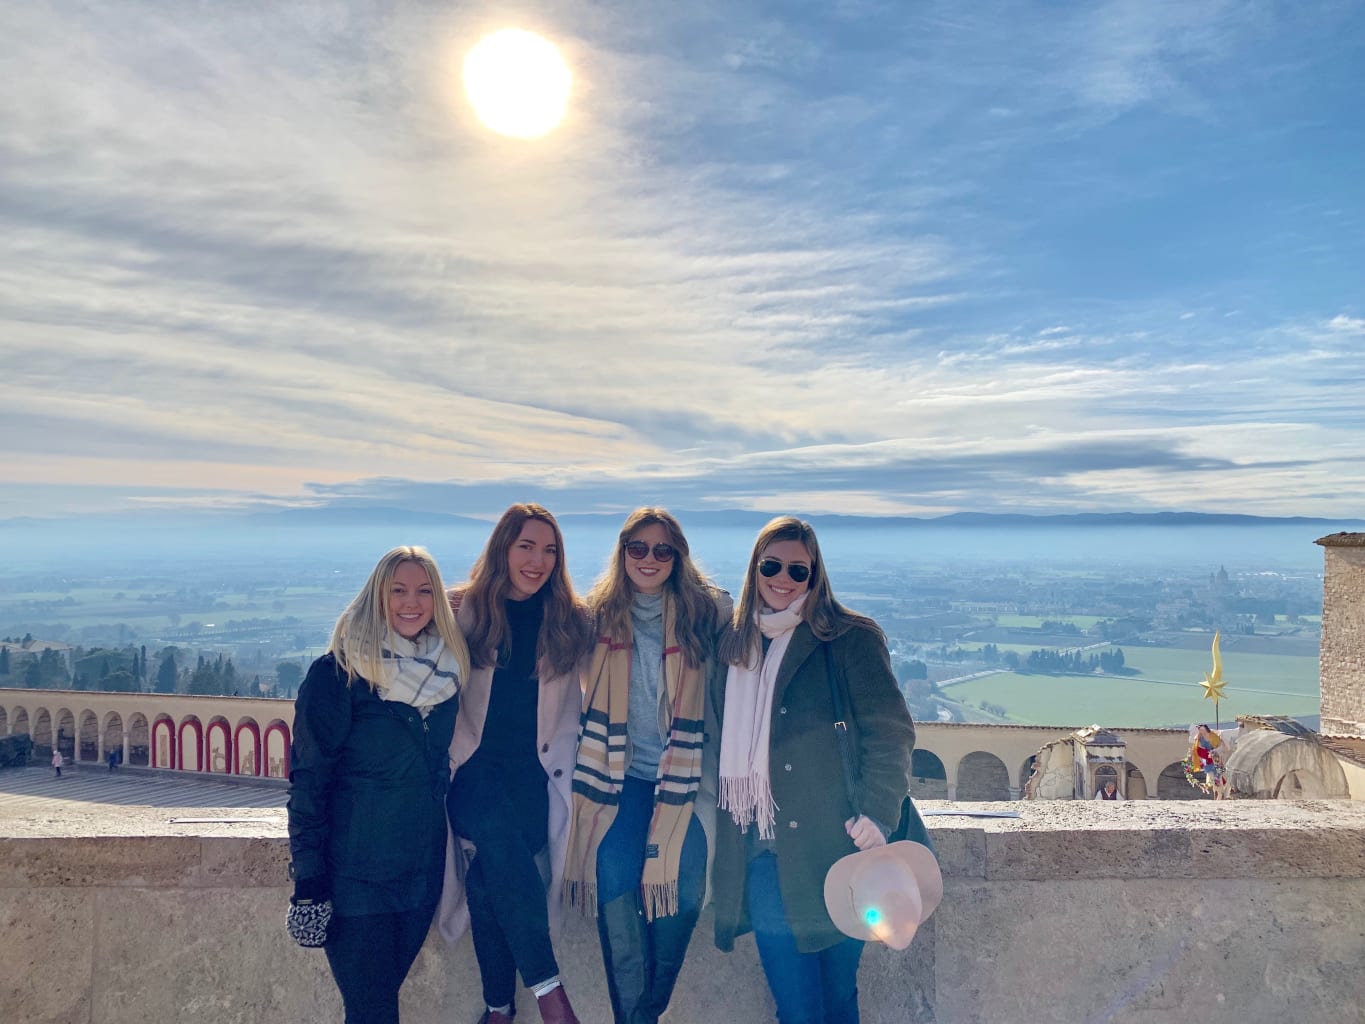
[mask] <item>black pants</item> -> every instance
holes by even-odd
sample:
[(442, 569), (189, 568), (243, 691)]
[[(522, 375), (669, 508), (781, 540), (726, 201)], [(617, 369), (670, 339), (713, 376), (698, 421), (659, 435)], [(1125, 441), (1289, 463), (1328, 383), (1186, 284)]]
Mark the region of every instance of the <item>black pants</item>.
[(433, 906), (400, 913), (331, 918), (324, 949), (333, 975), (342, 996), (345, 1012), (345, 1024), (399, 1024), (399, 990), (422, 946), (437, 908)]
[(454, 835), (470, 840), (477, 850), (466, 876), (466, 893), (473, 942), (486, 1004), (496, 1007), (513, 1003), (517, 971), (529, 988), (559, 974), (550, 938), (544, 881), (535, 857), (548, 847), (548, 796), (546, 775), (538, 760), (522, 764), (472, 759), (455, 776), (446, 801)]

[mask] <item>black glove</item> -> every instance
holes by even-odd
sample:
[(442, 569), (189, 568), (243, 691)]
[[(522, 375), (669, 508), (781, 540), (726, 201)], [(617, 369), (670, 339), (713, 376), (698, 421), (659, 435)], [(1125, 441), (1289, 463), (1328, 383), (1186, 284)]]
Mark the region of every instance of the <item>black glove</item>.
[(300, 946), (312, 948), (324, 946), (327, 936), (327, 929), (333, 912), (329, 879), (320, 876), (312, 878), (296, 880), (286, 919), (287, 931)]

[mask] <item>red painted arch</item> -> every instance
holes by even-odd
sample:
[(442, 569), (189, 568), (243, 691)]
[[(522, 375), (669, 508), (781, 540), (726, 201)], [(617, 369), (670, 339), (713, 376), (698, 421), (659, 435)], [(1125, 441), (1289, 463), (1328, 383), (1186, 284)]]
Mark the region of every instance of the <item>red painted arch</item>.
[[(269, 757), (269, 742), (272, 734), (279, 733), (282, 739), (282, 778), (289, 778), (291, 749), (292, 742), (289, 728), (284, 722), (276, 721), (269, 724), (264, 731), (263, 742), (266, 757)], [(265, 775), (269, 772), (263, 770), (261, 774)]]
[(233, 746), (235, 756), (232, 763), (233, 773), (239, 774), (241, 750), (246, 750), (252, 753), (253, 775), (258, 776), (262, 775), (262, 741), (259, 727), (255, 721), (244, 721), (238, 725), (235, 731)]
[(221, 734), (224, 757), (224, 767), (222, 771), (215, 774), (235, 774), (235, 768), (234, 747), (230, 727), (226, 721), (219, 718), (210, 721), (207, 727), (203, 747), (204, 754), (202, 770), (209, 773), (215, 773), (212, 761), (212, 753), (215, 734)]
[(181, 721), (178, 730), (178, 734), (180, 741), (177, 752), (176, 769), (184, 770), (184, 756), (187, 731), (193, 733), (194, 749), (197, 755), (197, 771), (205, 771), (204, 741), (203, 726), (197, 718), (189, 717)]
[[(162, 716), (155, 719), (151, 726), (150, 739), (150, 763), (153, 768), (172, 768), (177, 766), (177, 738), (175, 724), (169, 717)], [(164, 734), (168, 740), (168, 763), (162, 763), (159, 754), (159, 738)]]

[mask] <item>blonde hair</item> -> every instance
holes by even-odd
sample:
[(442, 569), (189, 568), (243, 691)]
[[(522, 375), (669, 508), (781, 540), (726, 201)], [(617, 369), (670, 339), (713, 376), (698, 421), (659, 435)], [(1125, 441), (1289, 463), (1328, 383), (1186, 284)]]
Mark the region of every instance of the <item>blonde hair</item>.
[(700, 571), (690, 557), (690, 549), (678, 520), (663, 508), (643, 506), (629, 515), (620, 531), (617, 544), (604, 571), (586, 598), (598, 632), (615, 638), (625, 635), (634, 594), (626, 569), (624, 546), (631, 536), (647, 526), (655, 524), (662, 526), (673, 549), (675, 564), (663, 586), (673, 597), (674, 632), (687, 664), (697, 667), (712, 654), (718, 625), (717, 604), (720, 588)]
[(433, 589), (433, 618), (424, 631), (435, 631), (458, 661), (461, 681), (468, 678), (470, 665), (469, 650), (448, 603), (444, 598), (444, 589), (439, 570), (432, 556), (421, 546), (400, 546), (389, 551), (379, 560), (362, 589), (341, 614), (334, 628), (328, 648), (346, 672), (348, 684), (361, 677), (373, 690), (382, 681), (383, 671), (382, 643), (389, 629), (389, 596), (394, 575), (400, 565), (410, 562), (423, 568)]
[(505, 602), (513, 593), (508, 556), (527, 520), (545, 522), (552, 530), (557, 550), (554, 566), (540, 591), (544, 594), (544, 611), (537, 643), (537, 661), (543, 660), (557, 675), (574, 671), (589, 647), (591, 640), (585, 607), (577, 597), (568, 574), (562, 533), (552, 513), (537, 503), (519, 503), (508, 508), (494, 528), (482, 553), (471, 568), (469, 580), (452, 591), (463, 611), (467, 606), (470, 617), (469, 646), (471, 659), (480, 669), (496, 666), (500, 647), (510, 639)]
[(811, 556), (810, 575), (806, 599), (801, 609), (801, 617), (820, 641), (829, 641), (856, 627), (868, 628), (884, 639), (882, 628), (872, 619), (846, 608), (834, 596), (824, 569), (814, 529), (809, 523), (790, 516), (774, 518), (764, 526), (757, 536), (747, 569), (740, 598), (736, 605), (730, 629), (721, 641), (719, 656), (726, 663), (740, 665), (748, 664), (754, 651), (759, 645), (759, 628), (756, 621), (758, 565), (765, 551), (771, 544), (781, 541), (799, 541)]

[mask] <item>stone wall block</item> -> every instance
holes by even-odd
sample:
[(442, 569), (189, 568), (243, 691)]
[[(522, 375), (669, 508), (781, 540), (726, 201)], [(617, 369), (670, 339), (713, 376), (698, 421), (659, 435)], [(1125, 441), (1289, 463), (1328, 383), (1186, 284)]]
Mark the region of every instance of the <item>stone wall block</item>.
[(0, 889), (14, 887), (159, 886), (176, 887), (191, 883), (198, 871), (201, 853), (199, 838), (166, 836), (132, 837), (83, 837), (24, 839), (0, 837)]
[(0, 888), (0, 988), (0, 1019), (27, 1024), (84, 1024), (89, 1020), (92, 965), (92, 928), (95, 893), (90, 890), (43, 890)]
[(288, 840), (280, 838), (233, 838), (207, 838), (201, 841), (201, 864), (196, 883), (211, 887), (227, 885), (249, 887), (282, 888), (285, 899), (293, 889), (288, 877), (290, 854)]

